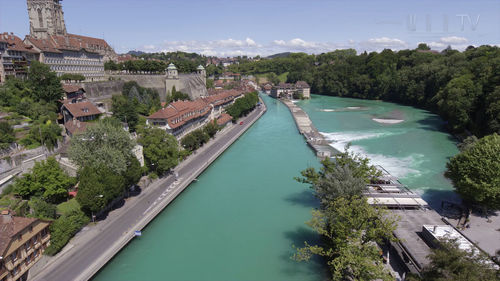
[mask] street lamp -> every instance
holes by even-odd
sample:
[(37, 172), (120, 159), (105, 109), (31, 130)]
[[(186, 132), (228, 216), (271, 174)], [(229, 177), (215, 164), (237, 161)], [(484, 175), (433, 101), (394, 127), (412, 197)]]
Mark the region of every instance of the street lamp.
[[(92, 218), (92, 222), (95, 223), (95, 216), (93, 215), (93, 211), (91, 211)], [(98, 195), (96, 195), (95, 198), (102, 198), (105, 196), (101, 194)]]

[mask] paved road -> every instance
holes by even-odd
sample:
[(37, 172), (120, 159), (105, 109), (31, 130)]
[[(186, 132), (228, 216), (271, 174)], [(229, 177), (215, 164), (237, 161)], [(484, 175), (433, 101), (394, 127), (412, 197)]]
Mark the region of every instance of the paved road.
[(248, 127), (247, 124), (251, 123), (259, 117), (264, 108), (258, 108), (243, 119), (244, 125), (236, 125), (224, 134), (218, 137), (211, 145), (196, 153), (191, 160), (180, 166), (175, 170), (178, 172), (179, 181), (174, 184), (175, 178), (171, 176), (161, 180), (161, 185), (148, 187), (145, 192), (132, 202), (127, 202), (118, 216), (113, 217), (109, 223), (107, 221), (99, 222), (103, 229), (95, 233), (95, 237), (88, 239), (89, 243), (73, 246), (63, 257), (47, 266), (41, 273), (33, 277), (32, 280), (41, 281), (55, 281), (84, 280), (84, 272), (89, 271), (96, 272), (99, 268), (93, 269), (89, 267), (95, 267), (95, 261), (100, 259), (112, 246), (113, 243), (125, 235), (132, 235), (133, 229), (131, 228), (148, 213), (160, 199), (171, 200), (175, 198), (165, 198), (167, 194), (177, 195), (176, 189), (182, 188), (183, 182), (192, 179), (192, 174), (201, 169), (212, 159), (234, 138)]

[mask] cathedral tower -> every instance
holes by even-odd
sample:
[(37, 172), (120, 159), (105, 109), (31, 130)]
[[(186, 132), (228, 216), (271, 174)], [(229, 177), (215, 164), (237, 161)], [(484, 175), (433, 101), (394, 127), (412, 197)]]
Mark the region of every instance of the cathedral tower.
[(28, 11), (30, 22), (30, 35), (35, 38), (40, 39), (47, 39), (49, 35), (65, 35), (67, 34), (61, 2), (63, 0), (27, 0)]

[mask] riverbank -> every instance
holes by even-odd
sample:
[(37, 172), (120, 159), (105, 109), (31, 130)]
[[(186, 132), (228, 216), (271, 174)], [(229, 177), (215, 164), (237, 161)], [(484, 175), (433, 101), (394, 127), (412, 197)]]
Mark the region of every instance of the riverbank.
[(150, 222), (188, 186), (200, 174), (265, 113), (267, 109), (265, 105), (261, 105), (246, 117), (241, 119), (244, 125), (235, 125), (220, 134), (185, 160), (174, 171), (179, 175), (176, 180), (173, 175), (159, 180), (143, 191), (141, 195), (126, 202), (125, 206), (112, 212), (106, 219), (86, 228), (73, 239), (50, 263), (42, 264), (43, 268), (40, 273), (31, 275), (31, 280), (88, 280), (132, 239), (136, 230), (141, 230)]

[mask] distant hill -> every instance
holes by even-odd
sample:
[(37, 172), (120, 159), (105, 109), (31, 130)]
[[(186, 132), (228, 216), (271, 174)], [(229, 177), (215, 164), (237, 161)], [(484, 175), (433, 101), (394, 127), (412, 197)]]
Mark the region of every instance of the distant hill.
[(280, 53), (272, 55), (271, 55), (265, 58), (273, 59), (274, 58), (282, 58), (290, 56), (293, 53), (289, 52), (282, 52), (284, 53)]
[(127, 54), (138, 56), (145, 54), (147, 53), (141, 51), (131, 50), (133, 51), (129, 51)]

